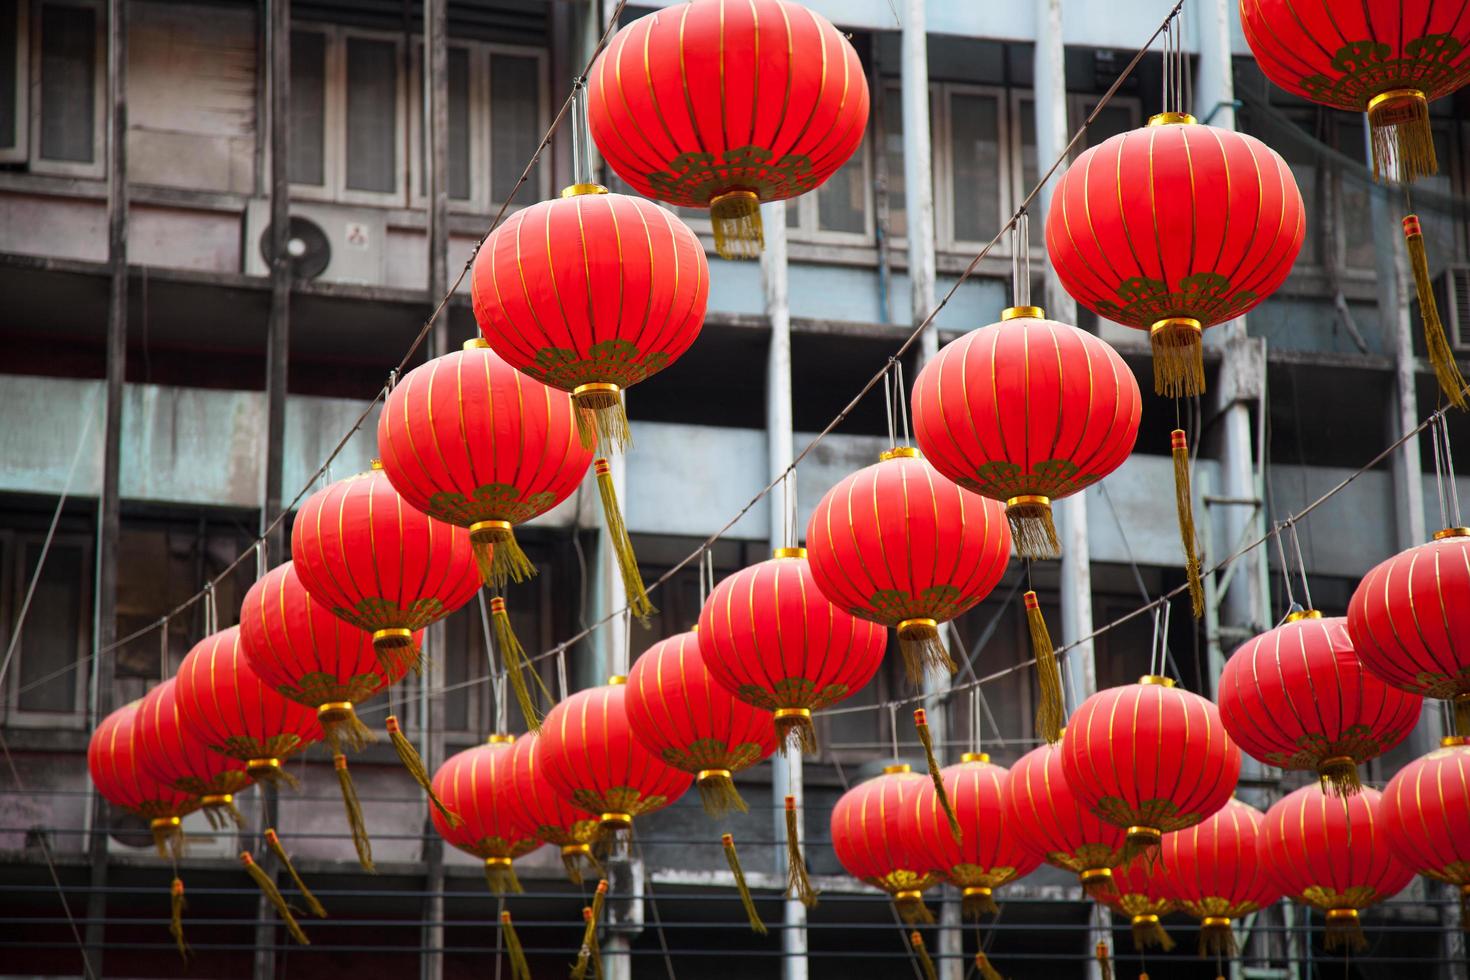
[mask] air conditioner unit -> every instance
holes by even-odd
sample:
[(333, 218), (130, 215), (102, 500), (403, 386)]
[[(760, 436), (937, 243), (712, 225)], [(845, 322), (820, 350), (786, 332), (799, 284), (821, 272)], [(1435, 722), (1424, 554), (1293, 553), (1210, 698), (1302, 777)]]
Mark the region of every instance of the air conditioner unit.
[(1442, 322), (1451, 347), (1457, 353), (1470, 354), (1470, 265), (1449, 265), (1434, 282), (1434, 290)]
[[(384, 212), (378, 209), (293, 201), (290, 207), (291, 223), (288, 248), (297, 278), (366, 285), (380, 285), (385, 281), (386, 224)], [(248, 202), (242, 229), (242, 255), (245, 275), (269, 276), (271, 205), (268, 199), (253, 199)]]

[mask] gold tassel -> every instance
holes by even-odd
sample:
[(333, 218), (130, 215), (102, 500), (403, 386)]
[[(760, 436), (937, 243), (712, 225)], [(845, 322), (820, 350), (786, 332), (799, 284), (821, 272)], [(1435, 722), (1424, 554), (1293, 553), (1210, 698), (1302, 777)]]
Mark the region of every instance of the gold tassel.
[(585, 980), (589, 965), (596, 964), (597, 976), (601, 974), (600, 951), (598, 946), (597, 931), (608, 887), (608, 882), (604, 879), (599, 882), (594, 895), (592, 905), (583, 909), (584, 927), (584, 936), (577, 962), (571, 973), (573, 980)]
[(937, 972), (934, 964), (928, 952), (922, 936), (918, 931), (912, 931), (910, 935), (910, 941), (923, 973), (925, 980), (938, 980)]
[(245, 869), (260, 890), (274, 907), (294, 940), (301, 945), (310, 945), (309, 941), (271, 877), (255, 863), (249, 851), (241, 852), (240, 860)]
[(1222, 916), (1208, 916), (1202, 919), (1199, 941), (1199, 955), (1203, 958), (1219, 957), (1233, 958), (1238, 951), (1231, 918)]
[(497, 591), (503, 589), (508, 581), (520, 583), (536, 575), (536, 569), (519, 545), (511, 523), (503, 520), (486, 520), (474, 523), (469, 528), (472, 551), (484, 585)]
[(180, 878), (176, 877), (172, 880), (171, 889), (171, 913), (169, 930), (175, 942), (181, 958), (187, 963), (189, 956), (190, 949), (184, 937), (182, 916), (187, 907), (184, 884)]
[(499, 917), (502, 933), (505, 939), (511, 967), (511, 980), (534, 980), (520, 940), (515, 930), (510, 911), (502, 911)]
[(788, 875), (787, 885), (785, 893), (787, 897), (795, 897), (807, 908), (816, 907), (818, 894), (812, 886), (801, 850), (798, 828), (799, 815), (794, 797), (788, 794), (785, 798), (785, 815)]
[(395, 627), (376, 630), (372, 636), (373, 648), (381, 666), (386, 674), (395, 677), (401, 674), (405, 663), (409, 664), (417, 675), (421, 675), (423, 668), (421, 651), (415, 644), (413, 632), (406, 628)]
[(927, 672), (953, 674), (957, 669), (945, 646), (935, 620), (928, 618), (917, 618), (901, 621), (897, 627), (901, 655), (908, 680), (915, 685), (921, 684)]
[(1425, 244), (1418, 215), (1411, 214), (1402, 218), (1402, 226), (1419, 303), (1426, 350), (1440, 387), (1450, 403), (1460, 410), (1467, 410), (1466, 383), (1447, 339), (1431, 283)]
[(581, 864), (584, 860), (591, 870), (600, 876), (605, 872), (593, 852), (592, 847), (586, 844), (573, 844), (561, 846), (561, 859), (569, 882), (580, 885), (584, 881)]
[(748, 807), (736, 788), (731, 771), (726, 769), (706, 769), (699, 773), (696, 782), (703, 808), (707, 815), (717, 819), (725, 816), (732, 811), (748, 813)]
[(1367, 109), (1371, 131), (1374, 179), (1381, 182), (1391, 178), (1407, 185), (1421, 176), (1431, 176), (1439, 171), (1425, 92), (1416, 89), (1406, 88), (1383, 92), (1369, 101)]
[(984, 951), (980, 949), (975, 956), (974, 963), (977, 975), (984, 980), (1003, 980), (1002, 976), (991, 963)]
[(400, 723), (394, 714), (386, 718), (386, 727), (392, 744), (401, 763), (427, 795), (430, 802), (440, 813), (451, 827), (460, 827), (463, 822), (460, 817), (446, 806), (433, 790), (430, 776), (419, 754), (410, 741), (402, 732)]
[(160, 857), (178, 861), (183, 855), (184, 842), (181, 819), (176, 816), (152, 819), (150, 826), (155, 846)]
[(1112, 966), (1109, 956), (1109, 950), (1105, 941), (1100, 941), (1096, 944), (1095, 951), (1095, 956), (1098, 962), (1102, 980), (1113, 980), (1113, 973)]
[(985, 916), (998, 914), (999, 908), (994, 898), (992, 888), (973, 886), (964, 888), (962, 894), (962, 916), (977, 921)]
[(280, 862), (292, 880), (296, 888), (306, 903), (311, 914), (319, 918), (327, 918), (326, 911), (319, 901), (308, 888), (295, 868), (279, 839), (275, 829), (268, 828), (264, 835), (268, 848)]
[(764, 247), (763, 226), (757, 194), (746, 190), (735, 190), (714, 197), (710, 202), (710, 215), (717, 253), (726, 260), (758, 259)]
[(1202, 326), (1199, 320), (1185, 317), (1175, 317), (1158, 321), (1151, 326), (1150, 333), (1156, 395), (1174, 398), (1193, 397), (1203, 394), (1206, 388), (1202, 352)]
[(757, 911), (736, 851), (732, 835), (727, 833), (722, 836), (722, 843), (726, 858), (734, 878), (736, 888), (749, 921), (752, 931), (765, 936), (768, 931)]
[(369, 872), (375, 872), (372, 855), (371, 843), (366, 830), (363, 814), (348, 767), (345, 755), (339, 753), (332, 757), (342, 795), (345, 810), (352, 832), (354, 844), (362, 867)]
[(1362, 786), (1355, 760), (1350, 756), (1335, 756), (1322, 761), (1318, 766), (1319, 781), (1322, 791), (1343, 799), (1353, 796), (1361, 791)]
[(1171, 450), (1174, 466), (1177, 515), (1182, 544), (1186, 560), (1185, 566), (1193, 616), (1198, 619), (1204, 615), (1204, 593), (1201, 575), (1201, 565), (1196, 546), (1196, 533), (1193, 512), (1193, 501), (1190, 478), (1190, 459), (1186, 433), (1181, 429), (1174, 429), (1171, 434)]
[(1151, 948), (1159, 949), (1165, 952), (1173, 950), (1176, 944), (1163, 927), (1158, 914), (1132, 916), (1131, 929), (1135, 949), (1140, 951)]
[(526, 681), (525, 670), (535, 670), (529, 663), (523, 647), (513, 629), (504, 597), (494, 596), (490, 603), (492, 629), (511, 688), (530, 731), (540, 734), (542, 718)]
[(605, 457), (594, 460), (594, 469), (601, 499), (608, 539), (614, 552), (623, 582), (628, 610), (647, 627), (649, 616), (655, 611), (647, 595), (630, 538), (618, 502), (609, 464)]
[(1330, 952), (1345, 949), (1352, 952), (1363, 953), (1369, 948), (1369, 943), (1362, 929), (1358, 911), (1354, 909), (1329, 909), (1326, 914), (1326, 922), (1324, 940), (1324, 948)]
[(512, 861), (509, 857), (485, 858), (484, 871), (486, 883), (491, 892), (499, 895), (509, 893), (522, 893), (523, 889), (515, 872)]
[(812, 720), (811, 710), (803, 708), (781, 708), (776, 711), (774, 722), (778, 737), (778, 748), (782, 755), (787, 755), (794, 742), (801, 754), (816, 754), (818, 747), (815, 730)]
[(1053, 519), (1050, 499), (1043, 495), (1027, 494), (1011, 498), (1006, 501), (1006, 514), (1014, 548), (1019, 557), (1037, 559), (1055, 559), (1061, 557), (1061, 545)]
[(934, 752), (931, 731), (927, 723), (927, 715), (924, 708), (914, 710), (914, 719), (918, 735), (925, 752), (928, 771), (934, 787), (937, 799), (947, 819), (952, 836), (956, 842), (962, 841), (963, 833), (944, 785), (940, 766)]
[(376, 743), (376, 736), (358, 717), (351, 701), (326, 702), (318, 708), (318, 719), (330, 749), (335, 754), (345, 750), (360, 751), (368, 745)]
[(906, 890), (895, 893), (894, 898), (895, 906), (902, 921), (906, 924), (911, 925), (920, 924), (931, 925), (935, 924), (936, 920), (932, 912), (925, 903), (921, 892), (917, 890)]
[(575, 418), (581, 443), (585, 449), (598, 451), (599, 455), (622, 454), (632, 447), (633, 442), (625, 410), (621, 388), (616, 383), (594, 382), (577, 386), (572, 395), (575, 408)]
[(1028, 590), (1023, 596), (1033, 653), (1036, 661), (1036, 673), (1040, 695), (1036, 718), (1036, 732), (1044, 741), (1054, 744), (1060, 740), (1065, 718), (1061, 676), (1053, 642), (1044, 619), (1036, 593)]

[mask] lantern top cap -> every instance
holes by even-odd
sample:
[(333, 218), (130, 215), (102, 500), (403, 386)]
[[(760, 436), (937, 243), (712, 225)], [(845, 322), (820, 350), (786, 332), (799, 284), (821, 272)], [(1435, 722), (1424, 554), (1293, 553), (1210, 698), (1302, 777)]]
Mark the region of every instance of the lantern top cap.
[(383, 470), (383, 464), (381, 458), (372, 458), (370, 461), (370, 470), (375, 471), (379, 471)]
[(564, 199), (590, 195), (605, 195), (609, 193), (607, 188), (596, 183), (575, 183), (563, 189), (560, 196)]
[(921, 454), (917, 447), (904, 446), (890, 448), (880, 453), (880, 462), (895, 459), (906, 459), (919, 458)]
[(1015, 319), (1045, 319), (1045, 310), (1038, 306), (1014, 306), (1002, 310), (1001, 321), (1005, 322)]
[(608, 680), (608, 686), (621, 686), (627, 684), (628, 679), (626, 675), (611, 675)]
[(1156, 127), (1170, 125), (1191, 125), (1197, 123), (1197, 119), (1189, 113), (1177, 112), (1163, 112), (1151, 116), (1147, 122), (1148, 127)]
[(1167, 688), (1171, 688), (1175, 686), (1175, 681), (1171, 678), (1159, 675), (1145, 675), (1140, 677), (1138, 682), (1140, 685), (1159, 686)]
[(509, 744), (514, 742), (515, 738), (514, 734), (494, 733), (487, 738), (487, 744), (495, 745), (496, 744)]
[(482, 337), (476, 337), (464, 342), (461, 349), (465, 351), (489, 349), (490, 344)]
[(773, 555), (773, 559), (791, 559), (795, 558), (804, 559), (807, 557), (807, 550), (802, 547), (782, 547), (774, 550)]
[(882, 774), (886, 775), (891, 774), (908, 773), (912, 772), (911, 766), (907, 762), (883, 766)]
[(984, 752), (967, 752), (962, 754), (961, 763), (987, 763), (991, 760), (989, 754)]
[(1320, 611), (1313, 609), (1298, 609), (1290, 612), (1285, 619), (1287, 624), (1293, 623), (1304, 620), (1319, 620), (1323, 618)]
[(1466, 746), (1470, 746), (1470, 736), (1458, 735), (1446, 735), (1441, 738), (1441, 748), (1448, 748)]
[(1432, 538), (1437, 541), (1451, 538), (1462, 537), (1470, 537), (1470, 527), (1448, 527), (1435, 532)]

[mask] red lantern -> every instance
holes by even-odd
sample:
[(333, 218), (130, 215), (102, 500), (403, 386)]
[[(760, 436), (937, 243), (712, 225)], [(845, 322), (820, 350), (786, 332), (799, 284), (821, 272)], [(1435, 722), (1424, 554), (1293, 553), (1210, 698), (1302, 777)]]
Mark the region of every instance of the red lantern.
[(1006, 826), (1022, 845), (1042, 856), (1048, 864), (1077, 874), (1082, 885), (1089, 894), (1098, 894), (1110, 887), (1112, 868), (1121, 862), (1124, 843), (1123, 830), (1095, 816), (1081, 805), (1063, 775), (1060, 745), (1045, 744), (1027, 753), (1010, 769), (1003, 786)]
[(313, 599), (350, 624), (371, 632), (373, 645), (387, 674), (401, 673), (399, 661), (416, 661), (412, 634), (466, 604), (481, 586), (467, 531), (433, 519), (414, 509), (393, 489), (377, 460), (370, 472), (343, 479), (313, 494), (300, 508), (292, 528), (291, 550), (297, 574)]
[(1399, 860), (1412, 870), (1460, 888), (1462, 928), (1470, 931), (1470, 738), (1459, 736), (1444, 737), (1441, 748), (1407, 764), (1389, 782), (1380, 804), (1386, 837)]
[(1166, 894), (1201, 922), (1200, 955), (1235, 956), (1236, 949), (1232, 921), (1271, 905), (1280, 898), (1281, 890), (1268, 874), (1260, 854), (1265, 814), (1233, 798), (1223, 808), (1197, 825), (1165, 836), (1156, 875)]
[(664, 762), (635, 738), (628, 718), (626, 677), (613, 677), (608, 685), (580, 691), (562, 700), (547, 715), (535, 750), (537, 765), (564, 800), (596, 815), (605, 830), (630, 829), (634, 817), (661, 809), (678, 799), (690, 787), (691, 775)]
[(487, 884), (496, 893), (522, 891), (511, 862), (541, 845), (529, 824), (511, 774), (512, 735), (492, 735), (487, 743), (460, 752), (447, 759), (434, 775), (432, 782), (434, 792), (461, 821), (454, 825), (436, 808), (430, 808), (430, 817), (436, 830), (449, 844), (484, 861)]
[(829, 601), (818, 589), (803, 548), (780, 548), (773, 559), (747, 567), (718, 583), (701, 610), (698, 638), (704, 664), (716, 681), (744, 702), (772, 713), (782, 751), (793, 732), (806, 752), (816, 751), (812, 712), (839, 702), (862, 688), (878, 670), (885, 647), (885, 632), (873, 622), (856, 618)]
[(733, 783), (733, 773), (749, 768), (772, 754), (777, 746), (771, 714), (739, 700), (716, 683), (705, 666), (696, 632), (684, 632), (656, 643), (637, 659), (629, 673), (626, 698), (628, 720), (639, 742), (671, 766), (694, 775), (707, 814), (721, 817), (731, 809), (749, 812)]
[(177, 669), (175, 695), (185, 729), (211, 750), (245, 763), (251, 778), (295, 782), (282, 767), (283, 760), (324, 736), (315, 712), (271, 689), (250, 669), (240, 644), (240, 627), (231, 627), (206, 637), (191, 650)]
[(512, 791), (525, 818), (524, 823), (538, 839), (559, 848), (568, 877), (572, 883), (581, 884), (583, 880), (581, 863), (585, 862), (596, 872), (602, 871), (592, 853), (592, 845), (600, 835), (597, 816), (569, 803), (552, 786), (537, 759), (537, 745), (540, 735), (530, 733), (515, 739), (509, 762)]
[(885, 766), (882, 774), (849, 789), (838, 801), (831, 814), (832, 846), (840, 863), (850, 875), (889, 894), (906, 924), (935, 921), (923, 901), (922, 892), (943, 880), (939, 871), (930, 866), (916, 835), (923, 788), (933, 784), (927, 777), (912, 772), (907, 764)]
[(1369, 671), (1396, 687), (1425, 697), (1454, 701), (1457, 733), (1470, 736), (1470, 529), (1452, 528), (1437, 532), (1434, 541), (1407, 550), (1379, 564), (1366, 575), (1355, 592), (1349, 606), (1347, 627), (1357, 654)]
[(940, 770), (946, 792), (963, 833), (961, 840), (956, 841), (932, 782), (920, 787), (913, 835), (922, 858), (923, 870), (931, 870), (962, 891), (963, 913), (974, 918), (998, 912), (993, 895), (994, 890), (1027, 876), (1043, 862), (1039, 852), (1023, 846), (1019, 836), (1007, 822), (1004, 810), (1003, 784), (1007, 776), (1006, 768), (991, 763), (986, 753), (965, 753), (960, 763)]
[(1241, 767), (1241, 752), (1225, 731), (1215, 704), (1197, 695), (1175, 688), (1170, 678), (1147, 676), (1135, 684), (1103, 690), (1089, 697), (1073, 714), (1061, 746), (1062, 766), (1066, 782), (1081, 803), (1099, 817), (1127, 831), (1126, 860), (1137, 850), (1157, 848), (1163, 834), (1197, 824), (1224, 806), (1235, 790)]
[(92, 781), (98, 792), (111, 804), (149, 822), (160, 856), (168, 856), (171, 845), (176, 856), (182, 843), (181, 820), (200, 805), (197, 796), (171, 787), (150, 775), (141, 764), (141, 751), (137, 731), (140, 702), (135, 701), (113, 712), (100, 722), (89, 741), (88, 766)]
[(970, 332), (942, 348), (915, 379), (912, 398), (915, 439), (935, 469), (967, 490), (1004, 502), (1016, 551), (1025, 558), (1056, 558), (1061, 553), (1051, 515), (1051, 501), (1075, 494), (1114, 471), (1133, 450), (1141, 417), (1141, 394), (1131, 370), (1107, 342), (1073, 326), (1046, 319), (1036, 306), (1005, 309), (1001, 322)]
[(407, 504), (438, 520), (468, 529), (484, 584), (500, 587), (509, 579), (521, 582), (536, 571), (516, 542), (513, 528), (557, 506), (579, 487), (593, 457), (578, 438), (572, 401), (564, 392), (550, 388), (512, 368), (481, 339), (466, 342), (463, 350), (434, 359), (406, 374), (388, 396), (378, 424), (378, 443), (386, 476)]
[(1343, 617), (1324, 618), (1314, 610), (1290, 614), (1287, 623), (1245, 642), (1226, 663), (1217, 688), (1221, 720), (1233, 740), (1254, 759), (1279, 768), (1316, 771), (1325, 786), (1344, 796), (1360, 788), (1356, 766), (1393, 748), (1411, 733), (1418, 721), (1422, 699), (1391, 687), (1364, 669), (1353, 648)]
[(1288, 166), (1276, 152), (1251, 136), (1198, 124), (1184, 113), (1154, 115), (1147, 127), (1117, 135), (1081, 153), (1060, 178), (1045, 222), (1047, 251), (1062, 284), (1077, 301), (1102, 317), (1149, 332), (1153, 347), (1155, 392), (1176, 397), (1198, 395), (1205, 389), (1200, 331), (1248, 312), (1283, 284), (1303, 243), (1306, 226), (1302, 198)]
[(588, 105), (591, 134), (608, 165), (640, 193), (678, 206), (710, 209), (717, 248), (725, 258), (755, 258), (763, 242), (758, 203), (791, 198), (818, 187), (842, 166), (862, 143), (870, 108), (864, 68), (847, 38), (823, 17), (789, 0), (697, 0), (635, 20), (615, 37), (595, 63), (589, 76)]
[(1092, 893), (1095, 899), (1121, 915), (1128, 917), (1135, 949), (1141, 951), (1151, 948), (1173, 950), (1175, 943), (1162, 926), (1162, 917), (1177, 911), (1180, 906), (1168, 896), (1159, 870), (1143, 855), (1138, 855), (1131, 862), (1112, 868), (1109, 887)]
[(1375, 177), (1386, 173), (1396, 161), (1396, 178), (1405, 181), (1438, 172), (1427, 102), (1450, 94), (1470, 80), (1470, 21), (1459, 8), (1429, 0), (1378, 0), (1348, 5), (1319, 0), (1240, 0), (1240, 17), (1245, 36), (1263, 74), (1278, 86), (1311, 101), (1356, 114), (1367, 113), (1372, 130)]
[(1266, 815), (1260, 859), (1283, 892), (1326, 913), (1325, 947), (1329, 950), (1345, 947), (1361, 952), (1368, 947), (1359, 922), (1361, 910), (1398, 893), (1412, 881), (1414, 872), (1400, 863), (1390, 847), (1378, 791), (1366, 788), (1351, 797), (1341, 798), (1325, 794), (1317, 784), (1300, 788), (1273, 805)]
[(221, 827), (220, 814), (227, 816), (239, 827), (244, 822), (232, 797), (252, 783), (244, 762), (210, 751), (185, 727), (177, 704), (176, 679), (170, 678), (152, 689), (139, 703), (134, 723), (139, 765), (148, 776), (177, 791), (188, 794), (201, 807), (214, 826)]
[(1009, 559), (1010, 541), (1000, 506), (945, 479), (910, 447), (886, 450), (878, 462), (847, 477), (830, 490), (815, 507), (806, 532), (811, 573), (822, 593), (840, 608), (860, 618), (896, 629), (909, 680), (919, 683), (926, 669), (956, 670), (940, 637), (938, 624), (956, 618), (984, 599), (1000, 580)]

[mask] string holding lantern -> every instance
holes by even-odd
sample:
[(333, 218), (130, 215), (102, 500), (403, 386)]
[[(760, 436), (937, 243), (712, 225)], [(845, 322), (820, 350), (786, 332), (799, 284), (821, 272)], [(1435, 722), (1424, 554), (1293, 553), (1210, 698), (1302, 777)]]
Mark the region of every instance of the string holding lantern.
[(242, 828), (244, 820), (234, 802), (234, 796), (253, 782), (242, 761), (209, 750), (184, 726), (177, 704), (174, 677), (152, 688), (139, 702), (134, 722), (138, 764), (148, 776), (175, 790), (192, 796), (214, 829), (221, 829), (227, 820)]
[(1379, 805), (1387, 840), (1401, 862), (1412, 870), (1455, 887), (1460, 891), (1461, 929), (1470, 932), (1470, 739), (1465, 736), (1447, 736), (1442, 739), (1441, 747), (1405, 765), (1388, 783)]
[(1360, 922), (1361, 911), (1398, 893), (1412, 881), (1415, 873), (1399, 861), (1391, 849), (1381, 811), (1379, 792), (1368, 787), (1345, 799), (1324, 793), (1318, 785), (1306, 785), (1280, 800), (1266, 813), (1260, 860), (1282, 891), (1326, 914), (1325, 947), (1328, 951), (1344, 949), (1360, 952), (1368, 947)]
[(1085, 892), (1094, 897), (1110, 888), (1112, 869), (1122, 862), (1125, 843), (1123, 830), (1093, 814), (1079, 801), (1063, 773), (1060, 744), (1044, 744), (1022, 756), (1009, 771), (1002, 787), (1007, 827), (1023, 846), (1041, 856), (1048, 864), (1076, 874)]
[(483, 860), (487, 885), (495, 894), (523, 891), (513, 869), (513, 860), (541, 846), (526, 818), (511, 770), (514, 736), (494, 733), (486, 743), (454, 754), (439, 767), (432, 779), (434, 792), (460, 820), (452, 824), (440, 808), (430, 808), (429, 816), (437, 832), (452, 846)]
[(537, 759), (538, 734), (529, 733), (514, 740), (508, 764), (512, 791), (525, 815), (525, 823), (539, 840), (559, 848), (564, 868), (569, 881), (574, 884), (583, 884), (583, 863), (600, 876), (602, 868), (592, 848), (599, 838), (598, 816), (570, 803), (551, 785)]
[(1234, 742), (1255, 759), (1278, 768), (1316, 772), (1324, 787), (1341, 796), (1360, 790), (1357, 766), (1393, 748), (1410, 734), (1419, 720), (1422, 699), (1390, 686), (1364, 668), (1351, 643), (1343, 617), (1324, 618), (1315, 609), (1289, 613), (1285, 624), (1245, 642), (1227, 661), (1217, 685), (1220, 719)]
[(1237, 953), (1233, 921), (1272, 905), (1281, 897), (1281, 891), (1265, 868), (1262, 850), (1265, 814), (1233, 797), (1224, 807), (1199, 824), (1164, 836), (1157, 876), (1166, 894), (1200, 922), (1199, 955), (1234, 957)]
[(594, 63), (587, 82), (591, 134), (608, 165), (639, 193), (680, 207), (709, 208), (717, 252), (726, 259), (757, 257), (764, 245), (759, 203), (790, 199), (820, 186), (858, 150), (865, 136), (870, 97), (864, 69), (850, 41), (824, 17), (790, 0), (696, 0), (637, 19), (618, 33)]
[(1130, 862), (1112, 867), (1109, 887), (1093, 894), (1094, 899), (1116, 912), (1128, 917), (1135, 950), (1159, 949), (1165, 952), (1171, 951), (1176, 945), (1162, 925), (1163, 917), (1178, 910), (1179, 905), (1167, 894), (1161, 877), (1143, 855), (1139, 855)]

